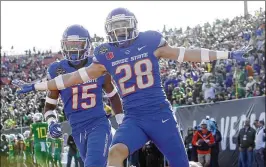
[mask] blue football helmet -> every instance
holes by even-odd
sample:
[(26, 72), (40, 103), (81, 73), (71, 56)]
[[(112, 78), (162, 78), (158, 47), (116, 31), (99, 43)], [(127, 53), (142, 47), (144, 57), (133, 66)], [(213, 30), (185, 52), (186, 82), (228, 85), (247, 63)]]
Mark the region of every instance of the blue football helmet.
[(137, 28), (137, 20), (134, 14), (127, 9), (125, 8), (116, 8), (110, 12), (106, 19), (105, 26), (105, 30), (107, 35), (107, 39), (109, 43), (116, 43), (120, 46), (124, 46), (122, 45), (128, 44), (129, 41), (136, 38), (139, 34), (139, 32)]
[(64, 57), (74, 65), (78, 65), (80, 62), (88, 57), (92, 48), (91, 40), (90, 35), (87, 29), (80, 25), (71, 25), (64, 31), (63, 36), (61, 42), (61, 46)]

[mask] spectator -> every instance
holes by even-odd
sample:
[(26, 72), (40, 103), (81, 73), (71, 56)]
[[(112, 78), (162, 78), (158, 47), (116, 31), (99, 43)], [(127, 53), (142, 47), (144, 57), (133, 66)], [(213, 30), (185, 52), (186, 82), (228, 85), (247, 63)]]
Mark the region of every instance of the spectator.
[(246, 90), (249, 90), (253, 92), (255, 89), (255, 85), (256, 81), (254, 80), (252, 76), (248, 77), (248, 83), (246, 85)]
[(259, 120), (257, 119), (253, 121), (255, 122), (253, 124), (254, 126), (256, 131), (259, 127)]
[(185, 138), (184, 142), (188, 157), (189, 161), (192, 161), (192, 149), (193, 151), (192, 142), (193, 134), (193, 130), (192, 128), (188, 128), (187, 135)]
[(198, 160), (203, 166), (203, 167), (207, 167), (210, 165), (211, 155), (210, 156), (211, 151), (211, 147), (214, 143), (214, 138), (212, 134), (207, 128), (207, 124), (206, 120), (203, 120), (201, 123), (201, 130), (199, 130), (195, 133), (193, 137), (192, 144), (195, 146), (197, 146)]
[(75, 166), (76, 167), (78, 167), (78, 161), (77, 152), (77, 148), (73, 138), (72, 135), (69, 135), (67, 142), (68, 147), (69, 145), (68, 156), (67, 163), (67, 167), (71, 167), (72, 159), (74, 156)]
[(78, 150), (77, 151), (77, 156), (79, 164), (79, 167), (84, 167), (84, 163), (81, 157), (80, 158), (80, 154)]
[(254, 153), (255, 151), (255, 160), (257, 164), (257, 167), (265, 167), (264, 164), (264, 154), (263, 152), (265, 148), (265, 136), (264, 129), (265, 131), (264, 125), (264, 121), (262, 120), (260, 120), (258, 124), (258, 129), (256, 131), (255, 148)]
[(255, 137), (256, 133), (255, 129), (253, 129), (250, 125), (250, 121), (248, 118), (245, 122), (245, 124), (244, 128), (241, 129), (238, 136), (238, 145), (240, 153), (240, 160), (243, 167), (252, 167), (253, 161), (253, 150), (255, 146)]
[(218, 158), (220, 150), (219, 145), (220, 147), (220, 142), (222, 141), (222, 137), (220, 131), (218, 130), (218, 126), (216, 122), (217, 121), (213, 121), (216, 127), (216, 132), (214, 136), (215, 142), (216, 143), (212, 146), (211, 151), (211, 165), (209, 166), (214, 167), (219, 167)]
[(211, 120), (209, 116), (206, 116), (207, 129), (213, 134), (213, 137), (216, 133), (216, 127), (218, 126), (215, 125), (215, 121), (212, 117)]
[(204, 100), (208, 102), (208, 103), (212, 102), (215, 97), (215, 84), (211, 83), (210, 84), (210, 79), (208, 79), (207, 83), (203, 83), (202, 88), (202, 89), (204, 96)]

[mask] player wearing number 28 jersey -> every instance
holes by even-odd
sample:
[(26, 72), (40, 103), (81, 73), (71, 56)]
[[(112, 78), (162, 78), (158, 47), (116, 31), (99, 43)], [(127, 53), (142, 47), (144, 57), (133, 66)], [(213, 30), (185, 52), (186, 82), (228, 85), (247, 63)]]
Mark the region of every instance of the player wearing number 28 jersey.
[(233, 58), (235, 52), (219, 51), (215, 51), (203, 48), (199, 49), (186, 49), (182, 47), (170, 47), (159, 31), (154, 31), (138, 32), (136, 18), (134, 14), (125, 8), (117, 8), (110, 12), (106, 20), (105, 26), (108, 42), (97, 47), (94, 52), (95, 57), (93, 63), (88, 67), (80, 69), (70, 74), (60, 75), (51, 81), (28, 85), (23, 85), (22, 90), (18, 93), (25, 93), (34, 90), (61, 90), (74, 85), (86, 82), (99, 77), (107, 72), (110, 73), (118, 86), (120, 94), (123, 100), (123, 106), (125, 113), (125, 118), (115, 134), (108, 158), (108, 166), (121, 167), (125, 158), (130, 154), (144, 145), (149, 140), (153, 140), (156, 145), (169, 161), (171, 167), (188, 167), (189, 165), (184, 146), (179, 132), (176, 128), (176, 122), (173, 117), (169, 102), (167, 100), (161, 84), (160, 73), (158, 61), (161, 58), (176, 60), (180, 62), (186, 61), (197, 62), (208, 62), (219, 59), (224, 59)]
[[(107, 158), (112, 137), (111, 132), (111, 127), (105, 113), (103, 103), (103, 89), (112, 102), (115, 106), (113, 106), (114, 112), (122, 113), (122, 105), (119, 96), (116, 92), (115, 87), (111, 84), (111, 75), (105, 75), (95, 79), (89, 80), (88, 82), (70, 87), (59, 91), (49, 91), (46, 99), (45, 112), (46, 120), (52, 124), (49, 128), (52, 137), (60, 137), (62, 132), (56, 128), (57, 126), (54, 119), (56, 117), (56, 113), (54, 112), (59, 94), (64, 104), (64, 112), (72, 128), (72, 135), (79, 150), (82, 159), (86, 167), (105, 167), (107, 162)], [(52, 63), (48, 69), (47, 79), (52, 79), (58, 76), (58, 75), (70, 73), (80, 68), (89, 66), (92, 62), (92, 59), (89, 55), (93, 50), (90, 37), (88, 31), (83, 27), (79, 25), (72, 25), (65, 30), (62, 41), (62, 51), (66, 59)], [(55, 154), (55, 160), (57, 155)]]

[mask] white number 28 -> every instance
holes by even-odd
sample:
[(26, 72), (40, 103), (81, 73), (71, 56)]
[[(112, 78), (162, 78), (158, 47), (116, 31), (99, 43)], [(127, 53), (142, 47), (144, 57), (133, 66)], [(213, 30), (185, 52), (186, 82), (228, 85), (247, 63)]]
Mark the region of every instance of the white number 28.
[[(144, 59), (135, 63), (132, 70), (132, 68), (131, 65), (127, 64), (125, 64), (121, 65), (116, 68), (115, 74), (120, 74), (123, 70), (125, 75), (121, 78), (119, 79), (118, 84), (121, 90), (123, 96), (134, 92), (136, 91), (136, 87), (139, 87), (137, 88), (142, 89), (150, 87), (154, 84), (154, 78), (152, 72), (152, 63), (150, 59)], [(135, 75), (136, 79), (136, 83), (135, 83), (130, 86), (126, 88), (125, 85), (125, 83), (133, 77), (133, 72)], [(144, 83), (143, 77), (147, 77), (147, 81)], [(140, 67), (145, 66), (145, 70), (142, 71)]]

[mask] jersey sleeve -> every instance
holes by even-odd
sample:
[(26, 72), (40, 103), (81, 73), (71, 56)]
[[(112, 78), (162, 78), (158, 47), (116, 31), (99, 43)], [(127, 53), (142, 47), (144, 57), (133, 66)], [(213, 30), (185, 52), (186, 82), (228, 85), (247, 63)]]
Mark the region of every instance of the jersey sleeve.
[(146, 36), (146, 40), (147, 38), (150, 42), (151, 41), (153, 42), (151, 43), (154, 48), (155, 49), (165, 46), (167, 43), (166, 39), (163, 36), (160, 32), (156, 31), (147, 31), (145, 32)]
[(104, 65), (107, 70), (107, 64), (108, 62), (106, 60), (106, 56), (109, 52), (108, 51), (110, 50), (108, 46), (105, 45), (107, 44), (102, 44), (95, 48), (94, 52), (93, 61), (92, 59), (93, 63)]
[(47, 80), (50, 80), (55, 78), (56, 76), (56, 69), (58, 65), (58, 62), (55, 62), (51, 64), (47, 69)]

